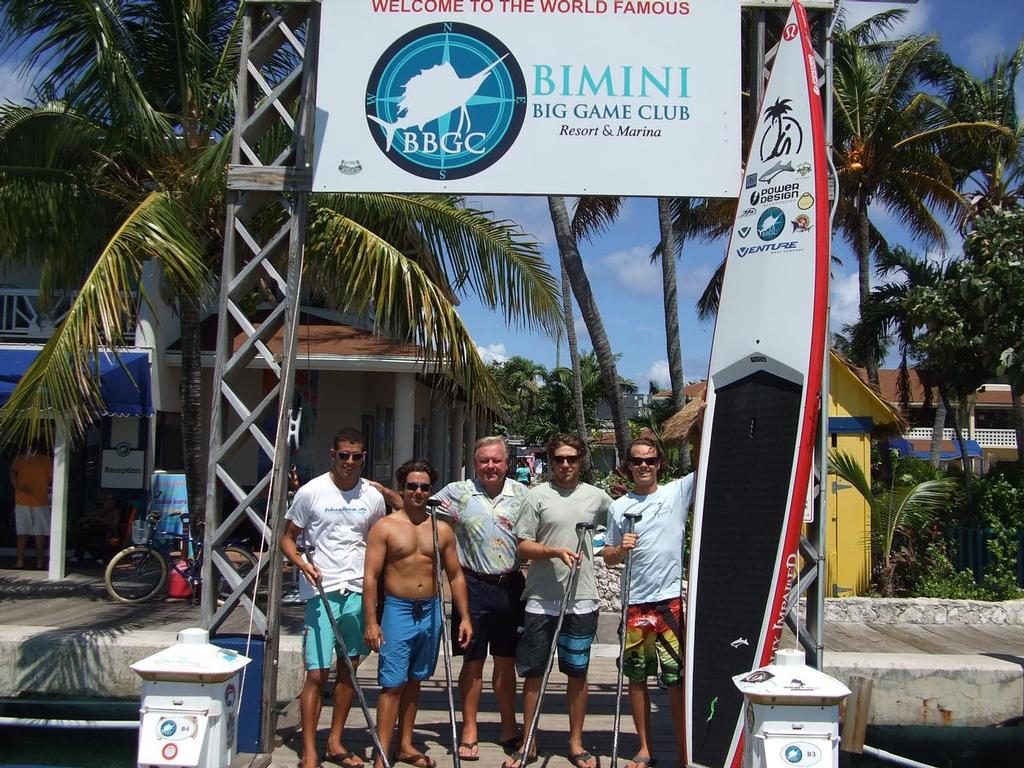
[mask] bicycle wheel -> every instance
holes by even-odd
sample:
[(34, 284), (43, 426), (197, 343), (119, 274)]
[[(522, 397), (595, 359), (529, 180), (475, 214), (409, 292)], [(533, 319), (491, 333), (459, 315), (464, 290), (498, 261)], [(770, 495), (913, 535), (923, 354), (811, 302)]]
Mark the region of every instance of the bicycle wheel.
[[(258, 565), (255, 557), (248, 549), (235, 545), (228, 545), (223, 548), (223, 555), (230, 561), (240, 577), (244, 578), (252, 570)], [(231, 588), (226, 580), (217, 572), (217, 585), (218, 605), (222, 605), (231, 593)], [(247, 593), (252, 597), (252, 590), (248, 588)]]
[(167, 580), (167, 562), (161, 554), (146, 544), (127, 548), (116, 554), (107, 566), (105, 574), (105, 585), (110, 596), (117, 601), (130, 604), (141, 603), (151, 599), (161, 590)]

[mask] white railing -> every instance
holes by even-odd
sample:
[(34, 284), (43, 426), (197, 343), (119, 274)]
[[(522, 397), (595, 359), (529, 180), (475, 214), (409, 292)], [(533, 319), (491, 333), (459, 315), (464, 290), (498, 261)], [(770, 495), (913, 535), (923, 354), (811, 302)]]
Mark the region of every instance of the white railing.
[[(1016, 433), (1011, 429), (975, 429), (973, 435), (969, 438), (976, 441), (981, 448), (1017, 448)], [(931, 440), (932, 434), (932, 428), (913, 428), (906, 433), (905, 437), (912, 440)], [(951, 442), (955, 440), (955, 430), (951, 428), (945, 428), (942, 439)], [(966, 429), (963, 436), (968, 437)]]
[[(77, 293), (73, 292), (61, 295), (55, 301), (49, 312), (44, 311), (41, 306), (39, 290), (13, 287), (0, 287), (0, 336), (7, 339), (44, 340), (49, 338), (66, 316)], [(136, 298), (130, 295), (125, 303), (126, 309), (122, 315), (122, 333), (130, 337), (135, 331), (135, 312), (131, 309), (136, 303)]]
[(0, 334), (7, 336), (14, 336), (26, 338), (48, 338), (66, 315), (74, 296), (70, 295), (60, 298), (50, 312), (45, 312), (41, 309), (39, 291), (34, 289), (12, 288), (0, 288)]

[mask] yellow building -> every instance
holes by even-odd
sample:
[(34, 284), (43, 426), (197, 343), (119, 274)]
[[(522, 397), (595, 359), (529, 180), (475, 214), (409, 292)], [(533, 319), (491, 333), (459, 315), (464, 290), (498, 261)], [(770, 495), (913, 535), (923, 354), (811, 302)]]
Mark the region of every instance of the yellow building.
[[(905, 420), (857, 375), (856, 371), (833, 351), (830, 356), (828, 421), (829, 425), (829, 448), (838, 448), (856, 459), (870, 482), (871, 475), (871, 439), (873, 434), (891, 435), (900, 433), (905, 426)], [(824, 587), (826, 596), (848, 596), (866, 593), (869, 587), (871, 572), (871, 516), (868, 504), (853, 487), (830, 474), (827, 482), (826, 581)], [(703, 395), (704, 382), (688, 385), (686, 393), (690, 403), (666, 422), (662, 435), (667, 444), (678, 444), (688, 438)]]
[[(827, 486), (826, 576), (826, 596), (847, 596), (865, 593), (869, 587), (871, 571), (871, 518), (869, 505), (855, 489), (830, 473)], [(836, 448), (855, 458), (862, 467), (867, 478), (871, 478), (871, 437), (873, 433), (898, 434), (903, 423), (902, 417), (870, 388), (844, 360), (833, 352), (830, 356), (828, 421), (829, 427), (829, 448)]]

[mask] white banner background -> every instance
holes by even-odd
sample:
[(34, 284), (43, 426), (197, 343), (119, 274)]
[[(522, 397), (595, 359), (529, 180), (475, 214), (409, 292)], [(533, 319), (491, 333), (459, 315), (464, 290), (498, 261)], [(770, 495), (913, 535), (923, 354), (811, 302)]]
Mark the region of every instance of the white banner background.
[[(315, 191), (360, 191), (733, 197), (740, 191), (740, 0), (585, 0), (493, 0), (325, 0), (322, 15), (317, 106), (317, 133), (313, 187)], [(468, 23), (489, 33), (506, 46), (524, 74), (527, 106), (520, 133), (502, 157), (484, 169), (461, 179), (423, 178), (391, 162), (373, 138), (385, 136), (383, 129), (367, 120), (367, 89), (374, 68), (390, 45), (413, 29), (441, 22)], [(645, 97), (638, 95), (644, 69), (669, 87), (668, 97), (648, 80)], [(431, 107), (453, 90), (440, 78), (432, 81)], [(421, 59), (396, 82), (405, 86), (410, 75), (440, 64)], [(454, 131), (461, 111), (457, 108), (443, 117)], [(419, 9), (447, 7), (464, 12), (430, 13)], [(407, 113), (425, 116), (429, 111), (421, 102)], [(404, 129), (394, 131), (393, 144), (402, 144)], [(437, 118), (421, 128), (439, 133)], [(463, 65), (459, 79), (479, 73)], [(391, 89), (392, 99), (408, 93), (399, 87)], [(627, 67), (630, 74), (629, 96), (624, 95)], [(581, 83), (584, 65), (591, 81)], [(474, 130), (472, 101), (467, 114)], [(565, 13), (551, 8), (577, 9)]]

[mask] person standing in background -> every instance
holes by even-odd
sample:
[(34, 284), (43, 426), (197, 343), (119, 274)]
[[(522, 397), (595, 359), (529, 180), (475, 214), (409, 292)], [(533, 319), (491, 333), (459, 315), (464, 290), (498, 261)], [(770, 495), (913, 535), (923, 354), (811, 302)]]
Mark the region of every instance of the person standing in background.
[(36, 568), (42, 570), (45, 566), (45, 550), (50, 531), (50, 507), (49, 490), (53, 476), (52, 460), (37, 443), (29, 450), (17, 457), (11, 465), (10, 479), (15, 491), (16, 549), (16, 568), (21, 569), (25, 568), (25, 558), (29, 537), (34, 537)]

